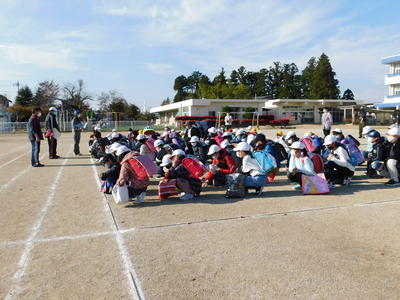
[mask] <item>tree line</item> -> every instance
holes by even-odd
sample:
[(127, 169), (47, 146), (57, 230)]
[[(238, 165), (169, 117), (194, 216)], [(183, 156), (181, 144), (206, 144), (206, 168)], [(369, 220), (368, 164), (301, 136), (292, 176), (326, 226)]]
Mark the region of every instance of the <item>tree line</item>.
[(26, 121), (30, 116), (32, 108), (36, 106), (41, 107), (45, 112), (50, 106), (55, 106), (72, 114), (73, 111), (78, 109), (85, 112), (89, 111), (94, 112), (91, 104), (97, 103), (97, 108), (95, 111), (99, 113), (116, 112), (122, 113), (127, 120), (148, 120), (155, 117), (147, 112), (141, 112), (138, 106), (128, 102), (126, 98), (119, 92), (115, 90), (111, 90), (94, 96), (88, 92), (83, 80), (79, 80), (75, 83), (68, 83), (61, 86), (53, 80), (47, 80), (38, 83), (37, 87), (32, 91), (30, 87), (26, 85), (21, 87), (18, 91), (13, 105), (8, 108), (8, 111), (12, 113), (12, 117), (13, 121)]
[[(186, 99), (199, 99), (203, 98), (214, 99), (218, 98), (227, 99), (248, 99), (256, 97), (262, 97), (268, 99), (340, 99), (340, 94), (339, 83), (328, 56), (324, 53), (317, 59), (311, 56), (305, 68), (300, 72), (295, 63), (287, 63), (275, 62), (268, 68), (262, 68), (257, 72), (249, 71), (243, 66), (231, 72), (228, 78), (223, 67), (218, 75), (212, 80), (207, 76), (198, 71), (194, 71), (191, 75), (187, 76), (181, 75), (176, 78), (173, 87), (176, 93), (172, 101), (168, 98), (162, 102), (162, 105), (182, 101)], [(342, 95), (341, 99), (354, 99), (354, 93), (348, 88)]]

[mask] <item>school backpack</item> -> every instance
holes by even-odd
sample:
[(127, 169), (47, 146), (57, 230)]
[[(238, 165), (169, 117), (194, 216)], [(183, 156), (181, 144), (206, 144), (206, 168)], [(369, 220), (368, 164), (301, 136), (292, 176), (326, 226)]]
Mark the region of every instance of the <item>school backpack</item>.
[(227, 190), (225, 196), (227, 198), (243, 198), (245, 195), (245, 185), (244, 181), (246, 176), (240, 173), (234, 173), (226, 176), (227, 186)]
[(304, 137), (300, 139), (300, 143), (301, 142), (304, 144), (307, 151), (307, 152), (311, 153), (315, 151), (316, 150), (316, 146), (313, 140), (314, 139), (312, 139), (308, 137)]
[(323, 146), (323, 139), (317, 136), (316, 135), (313, 139), (314, 145), (315, 143), (316, 148), (319, 148)]
[(144, 180), (148, 177), (157, 174), (158, 168), (157, 170), (157, 166), (154, 163), (148, 156), (144, 155), (138, 155), (140, 156), (135, 156), (128, 160), (128, 162), (132, 168), (139, 180)]
[(265, 151), (256, 151), (252, 154), (253, 156), (257, 161), (261, 167), (261, 168), (266, 174), (273, 169), (277, 167), (277, 164), (275, 159), (273, 155), (264, 150)]
[(281, 166), (281, 162), (288, 159), (288, 155), (286, 150), (283, 145), (279, 144), (281, 143), (276, 143), (271, 140), (267, 140), (267, 143), (265, 147), (265, 151), (269, 153), (275, 158), (277, 166), (279, 167)]
[(350, 159), (350, 163), (354, 166), (356, 166), (363, 163), (365, 160), (364, 156), (363, 155), (356, 145), (352, 144), (344, 144), (344, 146), (346, 149), (349, 155)]
[(192, 176), (199, 179), (200, 178), (208, 171), (204, 164), (199, 161), (195, 156), (189, 156), (191, 157), (187, 157), (182, 160), (182, 164)]
[(153, 138), (149, 138), (146, 142), (146, 144), (149, 149), (152, 153), (156, 153), (157, 151), (155, 147), (154, 146), (154, 140)]
[(347, 135), (345, 139), (346, 141), (347, 139), (347, 143), (346, 144), (356, 145), (354, 146), (358, 147), (360, 146), (360, 142), (355, 138), (351, 135)]
[(323, 159), (321, 155), (316, 153), (311, 153), (310, 155), (310, 159), (312, 160), (314, 167), (314, 171), (317, 173), (322, 172), (324, 169), (324, 163)]

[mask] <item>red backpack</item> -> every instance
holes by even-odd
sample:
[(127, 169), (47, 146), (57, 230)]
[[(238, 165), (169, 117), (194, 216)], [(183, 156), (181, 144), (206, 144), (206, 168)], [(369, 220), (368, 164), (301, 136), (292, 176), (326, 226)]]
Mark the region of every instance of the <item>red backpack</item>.
[(182, 160), (182, 164), (188, 171), (193, 177), (198, 178), (202, 177), (208, 170), (207, 169), (200, 161), (194, 158), (190, 157), (187, 157)]
[(310, 155), (310, 159), (312, 160), (314, 167), (314, 171), (317, 173), (322, 172), (324, 169), (324, 163), (323, 159), (321, 155), (315, 153), (311, 153)]

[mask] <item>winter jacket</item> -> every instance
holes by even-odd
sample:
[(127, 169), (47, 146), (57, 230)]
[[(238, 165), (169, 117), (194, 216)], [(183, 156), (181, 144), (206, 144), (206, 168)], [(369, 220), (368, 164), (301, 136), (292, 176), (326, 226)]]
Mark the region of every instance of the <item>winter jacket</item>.
[[(237, 169), (233, 156), (227, 153), (225, 152), (227, 151), (222, 151), (221, 154), (218, 159), (214, 159), (213, 158), (212, 165), (216, 165), (219, 169), (219, 172), (223, 174), (230, 174), (234, 173)], [(213, 179), (214, 175), (211, 171), (210, 171), (206, 174), (205, 179), (209, 180)]]
[(48, 114), (47, 115), (45, 121), (45, 128), (53, 131), (55, 127), (59, 132), (60, 131), (59, 126), (57, 122), (56, 116), (54, 114), (50, 113)]
[(32, 115), (29, 120), (28, 123), (28, 136), (31, 141), (35, 141), (36, 139), (35, 134), (37, 134), (38, 135), (40, 140), (44, 140), (43, 135), (41, 129), (39, 117), (35, 116), (37, 115)]

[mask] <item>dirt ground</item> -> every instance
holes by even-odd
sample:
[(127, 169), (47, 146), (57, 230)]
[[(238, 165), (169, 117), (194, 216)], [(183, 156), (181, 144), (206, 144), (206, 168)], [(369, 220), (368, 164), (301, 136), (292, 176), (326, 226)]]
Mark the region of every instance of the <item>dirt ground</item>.
[[(84, 157), (73, 156), (71, 134), (65, 132), (59, 142), (58, 152), (63, 158), (49, 161), (47, 143), (42, 143), (43, 168), (30, 168), (30, 145), (25, 134), (0, 136), (0, 298), (11, 299), (398, 299), (400, 295), (400, 189), (384, 187), (385, 179), (369, 179), (364, 176), (365, 166), (358, 167), (351, 186), (337, 188), (329, 195), (305, 196), (291, 189), (282, 173), (275, 182), (266, 187), (262, 196), (248, 196), (244, 199), (224, 199), (224, 189), (209, 188), (197, 199), (184, 201), (174, 198), (161, 201), (157, 199), (157, 180), (153, 179), (149, 192), (143, 205), (116, 205), (111, 196), (104, 197), (99, 191), (98, 173), (104, 169), (88, 157), (87, 143), (88, 133), (83, 133), (81, 146)], [(300, 135), (309, 130), (322, 131), (319, 127), (303, 125), (295, 129)], [(357, 127), (342, 126), (345, 132), (357, 136)], [(270, 138), (279, 129), (263, 130)]]

